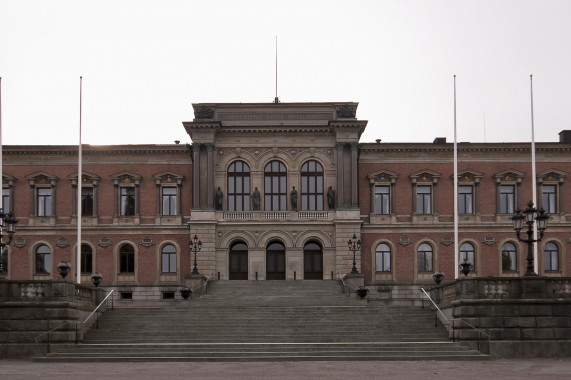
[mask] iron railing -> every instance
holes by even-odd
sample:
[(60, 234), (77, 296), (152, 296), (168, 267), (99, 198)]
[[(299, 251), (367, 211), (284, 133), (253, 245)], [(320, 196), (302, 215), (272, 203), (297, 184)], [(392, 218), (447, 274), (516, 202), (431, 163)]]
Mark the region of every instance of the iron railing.
[[(79, 344), (79, 330), (78, 325), (85, 325), (85, 323), (91, 319), (91, 318), (106, 301), (113, 294), (114, 290), (111, 290), (95, 309), (94, 309), (84, 321), (68, 321), (61, 324), (54, 328), (35, 337), (36, 344), (39, 343), (39, 338), (47, 334), (47, 353), (50, 353), (50, 334), (56, 330), (66, 325), (71, 324), (75, 324), (75, 344)], [(97, 315), (96, 324), (96, 328), (98, 328), (98, 313)]]
[[(490, 335), (479, 329), (467, 322), (460, 318), (453, 319), (462, 323), (468, 326), (474, 330), (478, 333), (478, 337), (477, 341), (478, 351), (481, 351), (480, 340), (481, 342), (481, 334), (487, 337), (488, 343), (488, 353), (489, 353), (491, 337)], [(427, 293), (424, 288), (421, 288), (422, 291), (428, 299), (444, 319), (452, 330), (452, 341), (455, 342), (455, 334), (456, 330), (454, 326), (452, 325), (450, 321)], [(437, 327), (438, 318), (436, 313), (435, 327)]]

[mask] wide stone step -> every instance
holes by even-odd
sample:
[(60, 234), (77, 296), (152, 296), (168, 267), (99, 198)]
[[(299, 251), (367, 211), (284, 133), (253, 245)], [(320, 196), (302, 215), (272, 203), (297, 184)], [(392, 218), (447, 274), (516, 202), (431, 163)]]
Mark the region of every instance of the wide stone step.
[(334, 344), (220, 344), (216, 345), (192, 344), (179, 345), (175, 344), (107, 345), (88, 345), (84, 344), (71, 347), (69, 345), (57, 347), (44, 360), (64, 362), (101, 361), (141, 361), (145, 358), (149, 361), (242, 361), (251, 360), (274, 361), (297, 360), (452, 360), (483, 360), (488, 358), (457, 343), (423, 343), (419, 342), (398, 344), (392, 343), (362, 343)]
[(338, 281), (213, 281), (207, 295), (177, 302), (165, 308), (133, 307), (109, 310), (99, 318), (97, 326), (85, 334), (82, 344), (74, 345), (52, 344), (52, 352), (42, 360), (62, 362), (147, 361), (213, 361), (362, 360), (482, 360), (488, 358), (462, 344), (450, 342), (446, 329), (440, 325), (435, 326), (435, 314), (429, 310), (416, 307), (391, 307), (367, 304), (366, 300), (347, 297)]

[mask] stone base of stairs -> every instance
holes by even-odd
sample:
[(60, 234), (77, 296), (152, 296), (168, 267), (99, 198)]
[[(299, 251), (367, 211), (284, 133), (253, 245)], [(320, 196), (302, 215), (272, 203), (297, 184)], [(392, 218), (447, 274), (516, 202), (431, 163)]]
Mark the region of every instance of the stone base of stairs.
[(417, 307), (391, 307), (369, 304), (365, 301), (347, 297), (339, 283), (335, 281), (222, 281), (213, 283), (206, 296), (178, 303), (168, 308), (120, 308), (108, 311), (99, 319), (99, 326), (86, 333), (82, 344), (74, 345), (64, 344), (51, 346), (51, 352), (35, 360), (64, 362), (99, 361), (303, 361), (372, 360), (483, 360), (489, 357), (466, 345), (450, 342), (445, 328), (439, 324), (436, 328), (433, 311)]

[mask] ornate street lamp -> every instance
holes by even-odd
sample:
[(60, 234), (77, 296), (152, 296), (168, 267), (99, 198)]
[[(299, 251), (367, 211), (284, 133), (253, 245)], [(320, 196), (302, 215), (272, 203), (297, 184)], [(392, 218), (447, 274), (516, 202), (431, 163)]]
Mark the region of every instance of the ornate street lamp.
[[(534, 271), (534, 259), (532, 251), (532, 243), (540, 242), (547, 227), (547, 220), (550, 218), (542, 207), (538, 213), (532, 201), (530, 201), (527, 208), (522, 212), (521, 210), (517, 209), (512, 219), (514, 228), (517, 237), (519, 241), (524, 242), (528, 244), (527, 265), (527, 270), (524, 276), (534, 276), (538, 275)], [(527, 237), (524, 239), (521, 238), (520, 233), (523, 227), (523, 223), (527, 224)], [(537, 222), (537, 228), (539, 232), (539, 237), (536, 239), (533, 238), (533, 226), (534, 222)]]
[(358, 272), (356, 266), (356, 259), (355, 257), (356, 251), (360, 250), (361, 243), (360, 239), (355, 241), (356, 237), (355, 232), (352, 237), (352, 241), (351, 238), (348, 242), (348, 246), (349, 250), (353, 252), (353, 265), (352, 269), (351, 274), (358, 274)]
[[(4, 255), (5, 247), (10, 244), (13, 238), (15, 231), (15, 226), (18, 221), (11, 212), (4, 213), (3, 209), (0, 209), (0, 255)], [(0, 257), (0, 273), (4, 272), (7, 268), (3, 268), (3, 259), (4, 258)], [(4, 240), (4, 234), (6, 231), (8, 234), (8, 240), (6, 243)]]
[(202, 246), (202, 242), (198, 239), (196, 233), (190, 245), (190, 248), (193, 253), (194, 251), (194, 265), (193, 270), (190, 274), (199, 274), (199, 273), (197, 269), (197, 252), (199, 252), (200, 251)]

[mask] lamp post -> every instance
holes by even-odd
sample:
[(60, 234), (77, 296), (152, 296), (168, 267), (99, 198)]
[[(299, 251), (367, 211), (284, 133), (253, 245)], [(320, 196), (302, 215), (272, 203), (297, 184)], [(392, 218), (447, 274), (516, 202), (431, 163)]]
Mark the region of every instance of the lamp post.
[[(4, 256), (5, 247), (11, 243), (13, 236), (15, 232), (15, 226), (18, 221), (11, 212), (4, 213), (3, 209), (0, 209), (0, 256)], [(0, 257), (0, 274), (6, 270), (3, 266), (3, 257)], [(6, 231), (8, 234), (8, 240), (6, 243), (4, 240), (4, 234)]]
[(191, 274), (199, 274), (198, 270), (197, 269), (197, 252), (199, 252), (200, 251), (202, 246), (202, 242), (198, 239), (196, 234), (195, 234), (190, 245), (191, 250), (194, 254), (194, 266), (192, 271)]
[[(534, 259), (532, 251), (532, 243), (539, 242), (541, 241), (545, 230), (547, 227), (547, 221), (549, 217), (542, 208), (537, 212), (532, 201), (530, 201), (527, 208), (523, 212), (518, 209), (512, 218), (514, 229), (516, 231), (516, 235), (519, 241), (524, 242), (528, 244), (527, 265), (527, 270), (524, 276), (538, 276), (534, 271)], [(520, 233), (523, 227), (523, 223), (527, 224), (527, 238), (521, 238)], [(539, 237), (536, 239), (533, 238), (533, 227), (535, 221), (539, 232)]]
[(356, 251), (360, 250), (361, 243), (360, 239), (356, 240), (357, 239), (355, 233), (354, 233), (352, 237), (352, 241), (351, 238), (348, 242), (348, 246), (349, 250), (353, 252), (353, 265), (352, 269), (351, 274), (358, 274), (358, 272), (356, 266), (356, 256), (355, 258)]

